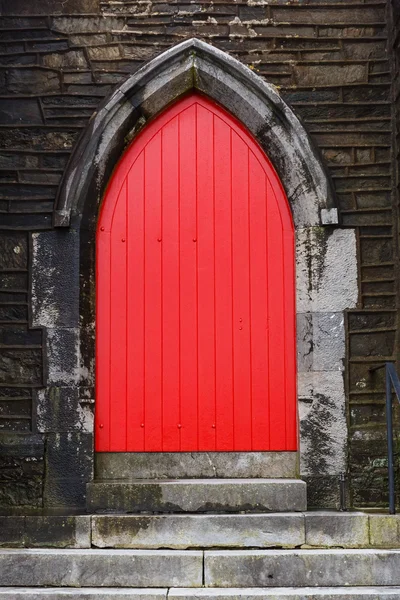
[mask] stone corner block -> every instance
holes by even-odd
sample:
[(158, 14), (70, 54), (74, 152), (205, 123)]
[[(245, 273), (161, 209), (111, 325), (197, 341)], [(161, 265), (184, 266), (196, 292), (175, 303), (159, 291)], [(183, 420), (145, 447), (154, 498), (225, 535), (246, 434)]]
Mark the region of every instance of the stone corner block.
[(383, 514), (370, 514), (369, 519), (370, 543), (372, 547), (381, 548), (400, 548), (400, 514), (395, 515)]
[(345, 512), (316, 511), (305, 514), (306, 545), (316, 547), (364, 548), (369, 546), (368, 515), (360, 512), (355, 513)]

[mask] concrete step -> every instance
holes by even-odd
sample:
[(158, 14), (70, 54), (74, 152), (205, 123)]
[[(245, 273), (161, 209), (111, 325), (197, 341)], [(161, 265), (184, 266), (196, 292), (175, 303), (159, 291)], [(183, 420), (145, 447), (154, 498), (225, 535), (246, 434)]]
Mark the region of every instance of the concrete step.
[(272, 600), (365, 600), (400, 600), (400, 587), (365, 587), (307, 588), (267, 588), (229, 589), (190, 588), (152, 589), (133, 589), (93, 588), (89, 589), (37, 588), (0, 588), (0, 599), (9, 600), (63, 600), (67, 599), (76, 600), (166, 600), (170, 598), (174, 600), (261, 600), (265, 599)]
[(169, 480), (95, 481), (87, 486), (87, 506), (89, 512), (117, 511), (134, 513), (147, 512), (173, 512), (177, 513), (214, 512), (224, 513), (253, 512), (277, 512), (304, 511), (306, 507), (306, 483), (297, 479), (263, 479), (203, 479)]
[(0, 551), (0, 587), (19, 587), (110, 588), (165, 588), (169, 587), (196, 588), (226, 588), (230, 586), (237, 588), (262, 588), (378, 586), (400, 586), (400, 550), (284, 550), (214, 551), (110, 550), (87, 549), (83, 550), (4, 549)]

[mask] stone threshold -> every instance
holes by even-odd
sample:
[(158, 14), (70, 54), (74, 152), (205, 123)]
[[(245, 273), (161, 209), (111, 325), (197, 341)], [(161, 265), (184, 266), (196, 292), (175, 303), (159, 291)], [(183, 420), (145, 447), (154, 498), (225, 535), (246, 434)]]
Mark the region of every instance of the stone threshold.
[(394, 515), (360, 512), (309, 511), (292, 513), (236, 514), (139, 514), (135, 515), (117, 514), (91, 515), (0, 515), (0, 548), (104, 548), (161, 549), (220, 548), (229, 550), (255, 548), (265, 549), (272, 548), (308, 549), (323, 548), (365, 548), (400, 549), (400, 515)]
[(50, 600), (60, 600), (66, 598), (70, 598), (74, 600), (179, 600), (261, 600), (265, 598), (287, 600), (342, 600), (346, 597), (350, 600), (374, 600), (378, 599), (393, 600), (400, 600), (400, 589), (396, 586), (354, 586), (350, 587), (331, 587), (253, 588), (174, 588), (80, 588), (76, 589), (60, 588), (18, 588), (12, 587), (0, 588), (0, 597), (9, 600), (42, 600), (46, 597)]
[(142, 479), (239, 478), (295, 478), (299, 476), (299, 453), (294, 451), (276, 452), (261, 452), (257, 451), (247, 452), (213, 452), (96, 452), (95, 457), (95, 479), (127, 480), (132, 479)]

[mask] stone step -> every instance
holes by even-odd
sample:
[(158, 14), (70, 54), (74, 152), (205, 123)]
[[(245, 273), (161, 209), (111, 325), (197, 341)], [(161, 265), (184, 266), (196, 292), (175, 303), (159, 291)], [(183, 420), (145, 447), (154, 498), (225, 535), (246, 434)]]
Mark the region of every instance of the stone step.
[(253, 550), (231, 551), (204, 551), (204, 582), (206, 587), (220, 588), (231, 587), (309, 587), (319, 586), (326, 587), (349, 586), (400, 586), (400, 550), (348, 550), (330, 549), (328, 550)]
[(197, 587), (202, 585), (203, 577), (203, 553), (199, 551), (104, 550), (92, 549), (81, 550), (71, 549), (67, 550), (41, 549), (1, 549), (0, 554), (0, 586), (77, 587), (115, 587), (154, 588), (178, 586), (183, 587)]
[(242, 548), (295, 547), (305, 544), (305, 516), (301, 513), (267, 513), (269, 514), (187, 515), (99, 515), (92, 517), (92, 545), (101, 548), (169, 548), (174, 549), (197, 548)]
[(400, 548), (400, 515), (368, 514), (360, 512), (311, 511), (302, 513), (214, 514), (100, 515), (42, 515), (26, 516), (14, 515), (0, 516), (0, 547), (33, 548), (89, 548), (93, 545), (98, 548), (177, 549), (242, 548), (290, 548), (299, 547), (322, 548)]
[(67, 599), (76, 600), (167, 600), (167, 595), (168, 589), (141, 589), (123, 588), (119, 589), (111, 588), (81, 588), (77, 589), (65, 588), (17, 588), (10, 587), (6, 588), (0, 588), (0, 600), (63, 600)]
[(100, 548), (168, 548), (172, 549), (209, 548), (233, 548), (237, 549), (256, 548), (292, 548), (299, 547), (322, 548), (400, 548), (400, 515), (370, 515), (360, 512), (313, 511), (301, 513), (223, 514), (113, 515), (94, 515), (91, 519), (91, 545)]
[(369, 586), (400, 586), (400, 550), (284, 550), (216, 551), (106, 550), (91, 549), (83, 550), (0, 549), (0, 587), (19, 587), (110, 588), (153, 588), (179, 587), (184, 588), (226, 588), (231, 585), (237, 588), (265, 588)]
[(386, 587), (337, 587), (313, 588), (309, 587), (301, 588), (236, 588), (214, 589), (209, 588), (193, 589), (170, 589), (168, 595), (168, 600), (263, 600), (264, 598), (270, 600), (316, 600), (320, 599), (327, 600), (378, 600), (382, 599), (389, 600), (400, 600), (400, 587), (390, 586)]
[(197, 588), (146, 589), (83, 588), (79, 589), (55, 588), (0, 588), (0, 599), (9, 600), (63, 600), (69, 598), (73, 600), (168, 600), (217, 600), (283, 600), (347, 600), (400, 600), (400, 587), (381, 587), (295, 588), (257, 588), (239, 589), (235, 588), (221, 589)]
[(95, 481), (87, 485), (87, 506), (89, 512), (117, 511), (134, 513), (147, 512), (173, 512), (177, 513), (214, 512), (224, 513), (253, 512), (277, 512), (304, 511), (306, 507), (306, 483), (297, 479), (263, 479), (201, 479), (169, 480)]
[(101, 479), (150, 479), (208, 478), (296, 478), (298, 474), (298, 452), (150, 452), (101, 452), (95, 454), (95, 477)]

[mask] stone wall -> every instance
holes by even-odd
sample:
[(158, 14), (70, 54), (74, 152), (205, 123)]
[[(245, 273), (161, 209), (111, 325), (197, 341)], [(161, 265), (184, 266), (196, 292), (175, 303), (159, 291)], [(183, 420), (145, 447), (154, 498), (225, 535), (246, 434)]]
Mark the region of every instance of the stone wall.
[[(79, 397), (71, 395), (65, 373), (53, 371), (48, 358), (56, 348), (72, 348), (65, 356), (67, 374), (79, 368), (79, 358), (74, 354), (73, 333), (75, 325), (52, 313), (46, 305), (32, 307), (30, 277), (33, 250), (43, 266), (42, 285), (51, 287), (51, 275), (69, 267), (53, 257), (51, 249), (36, 245), (38, 232), (52, 229), (52, 212), (58, 185), (75, 142), (103, 97), (146, 60), (188, 37), (199, 37), (236, 57), (276, 87), (302, 120), (324, 158), (336, 191), (343, 227), (356, 227), (359, 262), (359, 306), (346, 313), (346, 384), (348, 398), (349, 460), (352, 503), (357, 506), (386, 503), (384, 400), (383, 371), (371, 375), (367, 368), (397, 357), (397, 264), (395, 184), (391, 154), (392, 145), (391, 66), (387, 54), (387, 1), (316, 1), (289, 3), (279, 0), (170, 2), (78, 0), (3, 0), (0, 46), (0, 147), (1, 190), (0, 247), (2, 333), (0, 354), (0, 448), (4, 449), (0, 470), (0, 504), (33, 506), (84, 505), (84, 480), (91, 476), (91, 404), (93, 389), (84, 387)], [(312, 504), (336, 503), (335, 493), (312, 497)], [(69, 245), (68, 232), (56, 232), (46, 238)], [(399, 46), (392, 25), (390, 48)], [(78, 302), (77, 292), (69, 290), (72, 302)], [(52, 407), (52, 412), (40, 410), (44, 405)], [(45, 327), (32, 327), (36, 321)]]

